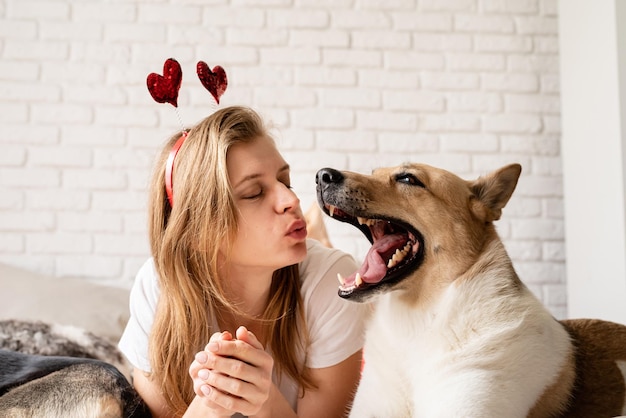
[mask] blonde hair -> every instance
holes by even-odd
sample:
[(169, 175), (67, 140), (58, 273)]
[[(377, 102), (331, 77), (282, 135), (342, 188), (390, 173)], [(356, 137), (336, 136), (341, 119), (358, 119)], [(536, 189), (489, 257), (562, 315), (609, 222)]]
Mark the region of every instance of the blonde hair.
[[(259, 115), (247, 107), (229, 107), (217, 111), (192, 128), (176, 156), (173, 182), (174, 204), (171, 208), (166, 196), (164, 177), (166, 161), (172, 146), (182, 133), (173, 136), (164, 147), (154, 170), (150, 191), (149, 214), (149, 233), (151, 249), (159, 279), (161, 293), (149, 342), (149, 355), (152, 371), (151, 376), (158, 385), (172, 410), (182, 415), (194, 396), (192, 381), (187, 372), (196, 352), (203, 349), (212, 334), (221, 330), (211, 329), (214, 307), (226, 308), (241, 315), (240, 310), (227, 299), (218, 274), (217, 261), (220, 250), (227, 254), (238, 225), (237, 213), (227, 173), (226, 159), (229, 148), (235, 144), (249, 142), (268, 134)], [(273, 276), (268, 304), (262, 319), (267, 342), (273, 354), (276, 371), (285, 373), (295, 380), (302, 389), (315, 387), (299, 355), (305, 354), (308, 333), (297, 330), (305, 330), (298, 266), (293, 265), (277, 270)]]

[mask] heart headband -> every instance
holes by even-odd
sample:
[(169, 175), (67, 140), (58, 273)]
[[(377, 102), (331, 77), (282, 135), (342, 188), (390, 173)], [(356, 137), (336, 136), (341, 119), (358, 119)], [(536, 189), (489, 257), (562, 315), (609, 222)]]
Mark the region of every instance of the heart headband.
[[(149, 92), (154, 100), (159, 103), (169, 103), (174, 106), (181, 125), (183, 125), (178, 111), (178, 105), (177, 100), (182, 81), (182, 70), (180, 65), (174, 58), (169, 58), (164, 62), (163, 71), (163, 75), (155, 73), (150, 73), (147, 77), (147, 87)], [(196, 67), (197, 74), (202, 84), (211, 94), (218, 106), (220, 98), (226, 90), (228, 83), (225, 70), (220, 66), (216, 66), (211, 70), (205, 62), (199, 61)], [(175, 143), (171, 150), (166, 163), (165, 180), (166, 192), (170, 207), (173, 207), (173, 186), (174, 160), (188, 133), (183, 127), (183, 134)]]

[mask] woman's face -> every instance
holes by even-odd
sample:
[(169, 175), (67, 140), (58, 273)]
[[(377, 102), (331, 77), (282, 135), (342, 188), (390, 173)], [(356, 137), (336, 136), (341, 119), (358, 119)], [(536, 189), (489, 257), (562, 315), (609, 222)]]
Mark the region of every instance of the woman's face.
[(290, 187), (290, 172), (289, 167), (276, 148), (272, 140), (267, 137), (260, 137), (250, 142), (237, 144), (229, 149), (227, 157), (227, 169), (238, 214), (238, 228), (232, 250), (230, 260), (234, 267), (268, 267), (273, 270), (300, 262), (306, 255), (306, 224), (300, 206), (300, 201)]

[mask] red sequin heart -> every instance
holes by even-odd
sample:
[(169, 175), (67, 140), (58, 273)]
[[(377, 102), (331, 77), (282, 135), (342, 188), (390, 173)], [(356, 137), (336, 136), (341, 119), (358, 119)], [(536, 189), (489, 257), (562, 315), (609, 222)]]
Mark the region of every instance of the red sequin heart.
[(197, 64), (197, 74), (202, 84), (213, 96), (218, 105), (220, 98), (225, 91), (228, 83), (225, 70), (220, 66), (215, 66), (212, 71), (205, 62), (199, 61)]
[(147, 87), (154, 100), (159, 103), (169, 103), (176, 107), (177, 107), (177, 99), (182, 80), (182, 70), (180, 65), (174, 58), (170, 58), (165, 61), (163, 68), (163, 76), (156, 73), (150, 73), (147, 78)]

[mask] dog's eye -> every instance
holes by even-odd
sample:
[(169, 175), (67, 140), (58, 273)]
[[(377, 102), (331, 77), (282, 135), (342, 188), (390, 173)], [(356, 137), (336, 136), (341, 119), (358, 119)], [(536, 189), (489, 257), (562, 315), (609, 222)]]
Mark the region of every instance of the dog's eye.
[(401, 173), (403, 174), (398, 174), (396, 177), (396, 181), (402, 183), (413, 185), (420, 187), (425, 188), (425, 185), (416, 177), (412, 174), (408, 173)]

